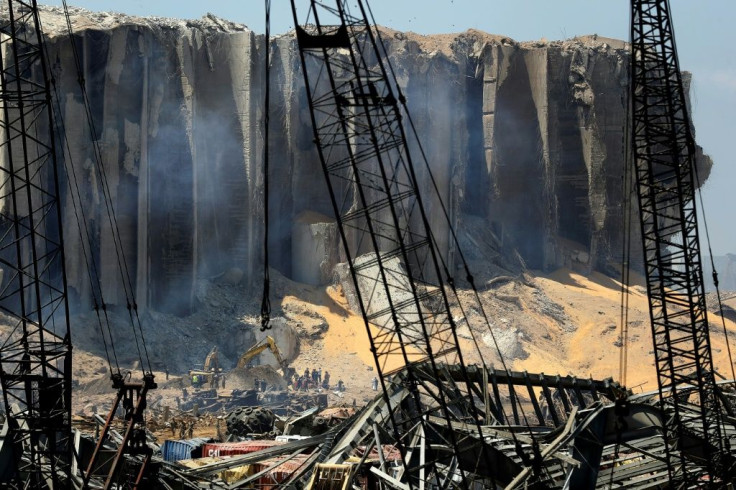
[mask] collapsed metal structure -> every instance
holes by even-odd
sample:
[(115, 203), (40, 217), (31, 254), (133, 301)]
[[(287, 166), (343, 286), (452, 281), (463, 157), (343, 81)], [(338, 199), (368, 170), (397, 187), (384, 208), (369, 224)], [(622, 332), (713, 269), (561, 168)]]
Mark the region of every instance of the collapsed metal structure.
[[(474, 396), (468, 389), (468, 376), (457, 336), (449, 295), (454, 294), (453, 279), (438, 252), (417, 182), (415, 164), (410, 155), (401, 113), (405, 100), (387, 64), (375, 32), (370, 28), (363, 5), (358, 3), (361, 15), (353, 16), (342, 2), (312, 2), (303, 11), (291, 2), (315, 138), (349, 269), (383, 389), (387, 389), (386, 375), (394, 358), (405, 367), (404, 378), (411, 399), (397, 404), (387, 395), (388, 415), (395, 443), (400, 449), (407, 472), (403, 477), (412, 483), (450, 481), (456, 476), (468, 487), (474, 479), (470, 470), (438, 455), (417, 462), (415, 447), (420, 440), (437, 439), (453, 454), (482, 445), (482, 441), (453, 430), (452, 421), (474, 424), (480, 429), (476, 406), (466, 402)], [(427, 385), (416, 371), (418, 365), (430, 370), (434, 379), (441, 377), (443, 361), (454, 365), (465, 382), (456, 386), (457, 392), (451, 394)], [(444, 430), (438, 430), (429, 420), (433, 416), (445, 421)]]
[[(222, 470), (285, 455), (272, 468), (300, 455), (300, 464), (280, 486), (330, 489), (320, 481), (346, 482), (367, 461), (350, 462), (356, 447), (377, 448), (379, 459), (368, 471), (390, 488), (640, 488), (720, 486), (733, 479), (734, 397), (731, 383), (715, 383), (705, 307), (694, 200), (694, 147), (666, 0), (632, 0), (632, 131), (659, 391), (636, 396), (614, 382), (515, 372), (465, 364), (456, 330), (458, 319), (469, 320), (452, 276), (429, 226), (428, 205), (417, 186), (417, 165), (408, 151), (406, 103), (364, 2), (308, 0), (304, 11), (291, 2), (315, 137), (350, 272), (384, 393), (353, 417), (325, 434), (190, 469), (164, 464), (157, 478), (161, 485), (197, 489), (204, 480), (213, 488), (247, 488), (267, 470), (227, 484), (217, 479)], [(3, 208), (0, 259), (4, 271), (0, 307), (19, 321), (0, 350), (0, 373), (9, 431), (2, 451), (14, 451), (16, 466), (2, 480), (17, 488), (69, 488), (80, 483), (72, 473), (70, 344), (58, 200), (49, 87), (35, 2), (9, 1), (9, 20), (0, 25), (2, 116), (0, 139), (3, 198), (12, 204)], [(112, 487), (122, 459), (143, 461), (133, 487), (139, 484), (151, 455), (141, 423), (147, 389), (155, 387), (152, 376), (139, 386), (118, 382), (119, 394), (129, 413), (105, 486)], [(389, 462), (382, 453), (386, 445), (399, 449), (399, 461)], [(88, 487), (95, 464), (93, 457), (80, 485)], [(468, 267), (464, 280), (476, 291)], [(351, 15), (348, 3), (354, 3), (358, 12)]]
[[(471, 488), (671, 488), (670, 469), (667, 462), (664, 425), (673, 415), (671, 404), (661, 408), (657, 391), (635, 395), (611, 380), (594, 380), (473, 367), (468, 367), (473, 389), (477, 392), (476, 401), (485, 400), (491, 415), (478, 432), (474, 424), (452, 421), (452, 430), (471, 439), (483, 440), (485, 445), (465, 446), (457, 456), (457, 465), (471, 469), (479, 483), (484, 476), (491, 483)], [(184, 483), (185, 488), (196, 488), (205, 482), (213, 488), (246, 488), (266, 472), (274, 471), (298, 455), (305, 457), (299, 467), (278, 483), (284, 488), (318, 489), (320, 467), (343, 468), (348, 482), (358, 474), (369, 474), (388, 488), (406, 489), (414, 488), (406, 478), (407, 468), (387, 454), (395, 441), (388, 426), (391, 407), (411, 401), (411, 395), (406, 386), (406, 370), (394, 376), (384, 395), (380, 395), (354, 416), (324, 434), (217, 461), (207, 462), (189, 469), (173, 464), (164, 464), (158, 477), (163, 481)], [(413, 375), (427, 385), (451, 394), (462, 381), (455, 366), (446, 366), (440, 379), (434, 379), (429, 365), (414, 366)], [(412, 451), (419, 460), (450, 461), (449, 450), (438, 437), (414, 439)], [(224, 472), (266, 460), (272, 466), (228, 483), (221, 479)], [(514, 416), (500, 420), (493, 419), (492, 408), (503, 406), (508, 414), (521, 412), (524, 406), (536, 406), (528, 424), (519, 424)], [(428, 426), (438, 433), (445, 431), (446, 420), (429, 415)], [(734, 392), (717, 385), (717, 391), (730, 408), (736, 398)], [(736, 437), (736, 427), (728, 422), (724, 431), (727, 437)], [(689, 423), (684, 429), (697, 440), (697, 424)], [(366, 455), (373, 450), (378, 452), (377, 461), (366, 461)], [(682, 394), (695, 394), (698, 388), (682, 386)], [(687, 416), (697, 415), (699, 407), (687, 406)], [(446, 483), (449, 488), (460, 487), (460, 480)], [(509, 395), (512, 391), (520, 394), (513, 403)], [(490, 461), (490, 467), (478, 463)], [(690, 440), (686, 447), (696, 447)], [(689, 459), (698, 453), (688, 453)]]
[[(457, 346), (454, 318), (425, 314), (428, 298), (416, 293), (432, 291), (442, 296), (446, 313), (450, 311), (447, 294), (454, 291), (454, 280), (440, 265), (426, 217), (426, 210), (414, 182), (414, 164), (408, 150), (404, 121), (411, 125), (402, 94), (377, 33), (371, 30), (366, 2), (356, 1), (357, 14), (351, 15), (348, 1), (310, 1), (301, 23), (294, 1), (292, 5), (315, 137), (362, 312), (380, 373), (388, 354), (400, 353), (406, 362), (406, 386), (413, 394), (421, 369), (407, 357), (407, 349), (428, 342), (418, 350), (429, 358), (421, 366), (432, 366), (431, 377), (438, 385), (443, 371), (435, 362), (424, 319), (441, 319), (436, 330), (452, 352)], [(695, 150), (676, 53), (668, 0), (631, 0), (632, 71), (631, 76), (632, 134), (660, 405), (663, 424), (654, 424), (663, 440), (666, 480), (685, 487), (704, 480), (712, 485), (730, 481), (733, 465), (713, 370), (695, 211)], [(443, 419), (450, 425), (448, 457), (435, 464), (430, 480), (442, 488), (459, 475), (465, 487), (479, 475), (496, 486), (495, 477), (471, 470), (456, 450), (461, 446), (464, 454), (476, 452), (475, 468), (483, 466), (482, 459), (496, 461), (479, 425), (478, 404), (460, 355), (454, 396), (432, 396), (413, 419), (423, 421), (419, 435), (391, 420), (397, 442), (413, 436), (413, 445), (399, 444), (408, 474), (414, 449), (444, 430), (429, 425), (434, 413), (453, 413), (458, 423), (477, 428), (473, 447), (465, 446), (450, 416)], [(525, 458), (518, 438), (511, 433), (518, 456), (530, 467), (536, 482), (551, 483), (538, 442), (532, 438), (531, 453)], [(367, 288), (360, 282), (364, 264), (378, 267), (381, 280)], [(621, 395), (615, 409), (623, 427), (632, 401)], [(368, 305), (376, 299), (376, 289), (382, 289), (390, 304), (375, 314)], [(593, 484), (592, 472), (576, 471), (570, 477), (576, 486)], [(579, 454), (594, 468), (601, 461), (603, 444), (597, 444), (593, 454)], [(398, 285), (408, 284), (404, 302), (391, 304)], [(456, 412), (446, 406), (447, 399), (468, 405)], [(426, 257), (432, 257), (434, 268), (424, 276)], [(425, 337), (406, 335), (420, 324)], [(395, 256), (403, 260), (403, 267), (388, 265)], [(688, 393), (697, 393), (698, 403), (688, 403)], [(376, 336), (370, 324), (381, 326), (381, 333)], [(514, 390), (510, 384), (509, 396), (514, 407)], [(410, 474), (403, 476), (411, 488), (413, 484)], [(362, 246), (364, 238), (371, 241), (372, 247)], [(421, 473), (420, 482), (428, 481), (427, 474)], [(405, 281), (394, 279), (405, 271)], [(415, 210), (421, 219), (411, 218)]]

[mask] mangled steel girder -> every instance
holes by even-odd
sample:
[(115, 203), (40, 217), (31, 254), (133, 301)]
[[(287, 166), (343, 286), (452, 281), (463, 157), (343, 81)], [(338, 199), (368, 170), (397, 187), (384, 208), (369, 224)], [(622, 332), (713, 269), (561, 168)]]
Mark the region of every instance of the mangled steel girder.
[[(411, 408), (406, 403), (412, 399), (405, 385), (407, 379), (403, 370), (395, 373), (386, 393), (378, 396), (360, 411), (327, 434), (210, 464), (196, 469), (179, 471), (179, 476), (206, 480), (225, 468), (267, 460), (278, 454), (285, 455), (307, 450), (313, 451), (307, 465), (291, 477), (290, 483), (306, 484), (318, 464), (345, 465), (359, 445), (365, 448), (353, 474), (361, 473), (360, 466), (371, 465), (370, 471), (393, 488), (408, 488), (407, 474), (417, 473), (423, 462), (432, 460), (450, 476), (462, 470), (476, 483), (490, 486), (564, 488), (606, 488), (611, 484), (628, 488), (667, 486), (668, 478), (662, 427), (670, 408), (661, 409), (656, 402), (657, 393), (633, 395), (612, 380), (595, 380), (530, 373), (501, 371), (472, 365), (469, 370), (476, 390), (481, 393), (462, 403), (483, 403), (483, 382), (487, 396), (495, 399), (494, 382), (498, 393), (499, 411), (511, 413), (510, 403), (530, 405), (528, 393), (538, 396), (546, 386), (553, 401), (563, 396), (556, 391), (564, 391), (571, 412), (566, 412), (561, 400), (555, 409), (562, 424), (553, 424), (548, 416), (545, 425), (516, 425), (510, 416), (508, 425), (494, 419), (479, 428), (474, 421), (452, 420), (449, 428), (438, 412), (426, 414), (426, 424), (407, 427), (403, 434), (406, 456), (399, 466), (393, 466), (384, 461), (371, 463), (366, 456), (372, 448), (384, 448), (397, 444), (386, 424), (391, 416), (398, 420), (408, 420), (402, 412)], [(444, 390), (448, 393), (456, 393), (457, 372), (452, 365), (442, 365), (442, 377), (433, 379), (419, 362), (412, 367), (423, 390)], [(454, 439), (461, 442), (460, 450), (454, 453), (446, 443), (448, 430), (452, 430)], [(692, 456), (686, 456), (696, 472), (698, 464)], [(727, 426), (727, 435), (736, 436), (736, 428)], [(483, 414), (483, 410), (466, 410), (467, 413)], [(516, 395), (509, 398), (510, 385)], [(697, 447), (694, 441), (686, 447)]]
[[(612, 402), (629, 392), (611, 378), (603, 380), (581, 379), (571, 376), (550, 375), (523, 372), (500, 370), (485, 366), (470, 365), (466, 367), (468, 381), (472, 384), (470, 391), (475, 394), (474, 403), (487, 403), (489, 411), (497, 422), (502, 424), (507, 423), (543, 426), (550, 425), (557, 427), (564, 425), (573, 407), (583, 410), (594, 402)], [(441, 371), (441, 376), (437, 381), (457, 383), (464, 383), (466, 378), (462, 372), (453, 365), (445, 365)], [(418, 366), (417, 374), (424, 382), (432, 381), (432, 373)], [(531, 405), (536, 421), (530, 415), (525, 417), (525, 412)]]
[[(404, 444), (408, 449), (404, 464), (420, 466), (422, 460), (432, 460), (447, 468), (455, 467), (473, 475), (475, 481), (484, 480), (493, 485), (508, 485), (534, 461), (535, 455), (543, 455), (537, 462), (541, 466), (528, 474), (531, 478), (541, 484), (540, 475), (544, 475), (544, 483), (553, 486), (563, 481), (577, 462), (556, 448), (571, 447), (575, 438), (560, 439), (566, 424), (568, 433), (572, 427), (566, 407), (572, 412), (592, 406), (613, 406), (616, 397), (628, 392), (612, 380), (596, 380), (496, 370), (488, 367), (468, 366), (468, 371), (474, 397), (465, 399), (465, 404), (493, 403), (495, 413), (522, 413), (521, 404), (531, 405), (530, 400), (539, 397), (549, 400), (550, 410), (562, 424), (556, 424), (541, 408), (534, 413), (539, 417), (537, 426), (519, 425), (510, 417), (505, 417), (512, 425), (500, 425), (498, 418), (491, 420), (492, 425), (483, 425), (480, 434), (474, 421), (452, 421), (450, 427), (439, 416), (427, 415), (424, 431), (418, 433), (421, 427), (416, 426), (404, 432)], [(408, 394), (401, 385), (406, 378), (403, 371), (399, 371), (388, 386), (391, 403), (386, 403), (383, 396), (376, 398), (354, 421), (335, 445), (326, 462), (337, 463), (345, 461), (353, 447), (363, 444), (394, 443), (384, 431), (387, 440), (377, 441), (372, 426), (385, 424), (389, 417), (388, 410), (401, 411)], [(424, 368), (423, 363), (416, 363), (411, 367), (423, 390), (443, 390), (450, 394), (459, 393), (456, 384), (466, 380), (454, 365), (441, 365), (441, 377), (432, 377), (432, 370)], [(449, 437), (447, 430), (453, 430), (455, 440), (460, 441), (460, 451), (454, 451), (442, 443)], [(465, 413), (483, 414), (483, 410), (468, 408)], [(397, 420), (407, 420), (400, 412), (392, 415)], [(599, 412), (588, 410), (588, 417), (595, 417)], [(515, 410), (508, 407), (513, 404), (517, 406)], [(526, 391), (528, 397), (520, 397)], [(583, 423), (576, 421), (575, 427)]]

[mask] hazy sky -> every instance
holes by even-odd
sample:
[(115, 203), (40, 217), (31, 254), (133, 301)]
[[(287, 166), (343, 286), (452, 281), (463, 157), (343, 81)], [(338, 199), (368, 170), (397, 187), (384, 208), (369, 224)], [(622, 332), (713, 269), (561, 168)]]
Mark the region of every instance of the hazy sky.
[[(705, 212), (714, 253), (718, 255), (736, 251), (736, 229), (731, 214), (736, 208), (734, 152), (727, 143), (736, 137), (736, 44), (733, 40), (733, 31), (736, 24), (736, 0), (671, 0), (676, 39), (682, 69), (694, 72), (694, 84), (692, 93), (693, 113), (698, 141), (714, 159), (715, 168), (704, 188)], [(473, 28), (497, 34), (504, 34), (519, 41), (545, 38), (550, 40), (595, 33), (604, 36), (628, 39), (629, 19), (629, 1), (618, 0), (368, 0), (377, 22), (399, 30), (409, 30), (425, 34), (455, 32)], [(68, 0), (69, 4), (95, 10), (115, 11), (144, 16), (150, 15), (183, 18), (198, 18), (208, 12), (227, 19), (243, 23), (256, 32), (264, 32), (264, 0), (213, 0), (207, 1), (173, 0)], [(286, 0), (272, 0), (272, 33), (283, 33), (293, 26), (289, 4)], [(45, 0), (40, 3), (60, 5), (61, 0)], [(701, 236), (704, 231), (701, 216)]]

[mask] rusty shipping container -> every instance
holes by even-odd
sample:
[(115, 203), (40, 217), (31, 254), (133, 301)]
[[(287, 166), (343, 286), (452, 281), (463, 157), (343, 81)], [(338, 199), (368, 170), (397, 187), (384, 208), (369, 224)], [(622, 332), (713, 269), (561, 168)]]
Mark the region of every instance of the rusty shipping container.
[(272, 447), (284, 444), (284, 441), (264, 440), (258, 440), (256, 441), (250, 441), (223, 443), (213, 443), (205, 444), (202, 449), (202, 457), (225, 456), (231, 456), (251, 453)]
[(293, 457), (286, 456), (267, 460), (254, 464), (254, 474), (263, 471), (272, 466), (278, 465), (260, 477), (256, 485), (259, 490), (273, 490), (279, 488), (281, 484), (289, 480), (294, 472), (301, 469), (311, 455), (309, 454), (301, 454)]

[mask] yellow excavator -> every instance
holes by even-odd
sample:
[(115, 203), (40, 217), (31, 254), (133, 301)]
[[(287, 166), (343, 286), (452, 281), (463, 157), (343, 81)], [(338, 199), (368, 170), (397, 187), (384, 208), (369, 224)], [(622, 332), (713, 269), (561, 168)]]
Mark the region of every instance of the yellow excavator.
[(294, 372), (293, 368), (289, 367), (287, 360), (282, 355), (276, 344), (275, 340), (271, 336), (267, 336), (258, 342), (241, 355), (235, 367), (240, 368), (246, 367), (253, 358), (268, 348), (272, 352), (278, 363), (282, 371), (283, 377), (289, 382)]
[(214, 346), (205, 359), (202, 370), (193, 369), (189, 371), (189, 378), (193, 386), (198, 387), (205, 385), (217, 387), (216, 384), (217, 378), (222, 371), (219, 364), (219, 356), (217, 346)]

